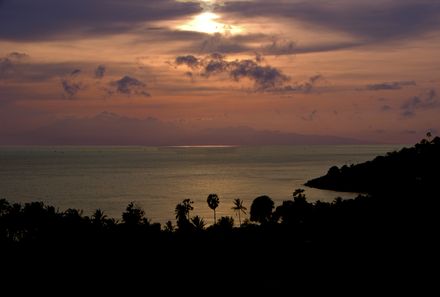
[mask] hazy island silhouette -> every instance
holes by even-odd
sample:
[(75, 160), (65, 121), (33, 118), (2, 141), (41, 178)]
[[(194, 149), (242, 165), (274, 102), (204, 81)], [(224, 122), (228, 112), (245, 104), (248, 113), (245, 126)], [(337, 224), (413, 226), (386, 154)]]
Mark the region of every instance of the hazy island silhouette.
[[(440, 138), (429, 136), (413, 147), (400, 150), (361, 164), (331, 168), (326, 175), (307, 182), (307, 186), (340, 191), (363, 192), (354, 199), (335, 198), (333, 202), (308, 202), (304, 188), (294, 190), (291, 198), (276, 206), (269, 196), (256, 197), (251, 205), (244, 205), (242, 200), (236, 197), (230, 216), (216, 218), (216, 209), (222, 201), (215, 192), (207, 197), (207, 207), (212, 209), (215, 224), (208, 226), (200, 216), (192, 216), (193, 200), (185, 199), (175, 207), (175, 225), (170, 221), (163, 225), (150, 221), (141, 207), (131, 202), (122, 214), (122, 221), (107, 217), (103, 210), (98, 209), (90, 216), (85, 216), (81, 210), (69, 209), (62, 211), (41, 202), (19, 204), (0, 199), (0, 244), (3, 257), (2, 269), (5, 274), (4, 283), (7, 289), (10, 280), (30, 279), (80, 287), (88, 285), (107, 288), (124, 287), (127, 293), (142, 288), (146, 293), (159, 289), (162, 293), (181, 292), (220, 294), (234, 294), (238, 293), (278, 295), (287, 291), (293, 296), (314, 296), (320, 292), (350, 295), (378, 293), (396, 293), (415, 281), (416, 276), (424, 276), (435, 252), (438, 230), (438, 190), (436, 186), (440, 164)], [(433, 284), (427, 275), (419, 292)]]

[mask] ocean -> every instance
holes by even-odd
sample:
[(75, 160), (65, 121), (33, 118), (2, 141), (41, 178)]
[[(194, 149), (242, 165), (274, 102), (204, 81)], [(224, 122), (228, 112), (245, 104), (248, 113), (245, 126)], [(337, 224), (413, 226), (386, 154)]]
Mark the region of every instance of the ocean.
[(233, 199), (241, 198), (249, 211), (252, 200), (261, 195), (267, 195), (273, 199), (277, 207), (284, 200), (292, 199), (292, 192), (298, 188), (304, 188), (308, 201), (332, 201), (335, 197), (352, 198), (357, 193), (341, 193), (308, 188), (302, 185), (309, 179), (324, 175), (332, 165), (341, 166), (366, 161), (390, 151), (402, 148), (404, 145), (356, 145), (324, 146), (314, 145), (312, 146), (263, 146), (259, 147), (243, 146), (173, 147), (0, 147), (0, 198), (5, 198), (11, 202), (42, 201), (63, 210), (74, 208), (83, 210), (85, 215), (91, 215), (95, 209), (100, 208), (110, 217), (120, 219), (122, 213), (129, 202), (134, 201), (145, 210), (147, 218), (154, 222), (164, 223), (169, 220), (175, 221), (174, 206), (188, 197), (194, 201), (192, 215), (201, 215), (209, 225), (213, 223), (213, 214), (206, 202), (207, 197), (211, 192), (219, 195), (220, 203), (217, 209), (217, 218), (224, 216), (235, 216), (232, 207)]

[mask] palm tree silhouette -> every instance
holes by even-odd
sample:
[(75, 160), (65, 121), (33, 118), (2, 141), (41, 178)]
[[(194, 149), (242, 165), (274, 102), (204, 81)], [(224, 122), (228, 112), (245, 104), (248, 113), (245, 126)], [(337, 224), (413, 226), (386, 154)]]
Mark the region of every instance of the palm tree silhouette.
[(242, 211), (246, 216), (246, 212), (247, 208), (243, 206), (243, 201), (241, 199), (238, 198), (234, 199), (234, 206), (231, 208), (238, 214), (239, 222), (240, 228), (241, 226), (241, 215)]
[(188, 220), (190, 220), (190, 211), (194, 209), (192, 205), (190, 205), (194, 203), (195, 202), (190, 199), (184, 199), (182, 203), (187, 215)]
[(191, 220), (194, 226), (197, 231), (203, 231), (205, 228), (206, 223), (205, 222), (201, 217), (197, 215), (198, 216), (193, 217)]
[(178, 225), (180, 225), (185, 222), (189, 222), (190, 218), (190, 211), (194, 209), (191, 204), (194, 202), (190, 199), (186, 199), (182, 201), (182, 203), (177, 204), (176, 208), (175, 209), (176, 218), (178, 223)]
[(96, 209), (92, 216), (92, 223), (98, 226), (104, 226), (105, 222), (107, 218), (107, 217), (101, 209)]
[(209, 194), (207, 200), (208, 205), (214, 212), (214, 224), (216, 224), (216, 208), (218, 207), (219, 203), (219, 198), (217, 194)]

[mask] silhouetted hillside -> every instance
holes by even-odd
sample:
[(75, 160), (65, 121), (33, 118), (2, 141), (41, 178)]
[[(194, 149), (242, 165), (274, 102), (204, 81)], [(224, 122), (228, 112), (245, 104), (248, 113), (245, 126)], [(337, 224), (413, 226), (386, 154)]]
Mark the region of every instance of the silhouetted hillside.
[(371, 193), (396, 192), (403, 192), (421, 190), (430, 192), (436, 184), (440, 167), (440, 138), (437, 137), (432, 140), (424, 140), (410, 148), (404, 148), (399, 151), (390, 152), (385, 156), (378, 156), (374, 160), (355, 165), (347, 166), (345, 165), (340, 168), (335, 166), (331, 167), (326, 175), (309, 181), (305, 185), (310, 187), (340, 191)]

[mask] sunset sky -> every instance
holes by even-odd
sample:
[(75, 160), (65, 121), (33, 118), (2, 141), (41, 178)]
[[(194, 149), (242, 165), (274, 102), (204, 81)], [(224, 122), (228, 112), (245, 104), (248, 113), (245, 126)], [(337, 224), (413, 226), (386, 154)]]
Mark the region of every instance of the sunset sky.
[[(0, 144), (93, 144), (96, 138), (107, 144), (148, 144), (145, 139), (157, 139), (151, 144), (169, 144), (169, 139), (185, 135), (178, 143), (205, 144), (236, 137), (247, 131), (266, 131), (262, 136), (277, 132), (311, 135), (328, 135), (381, 143), (412, 143), (419, 140), (429, 131), (436, 135), (440, 134), (440, 2), (436, 0), (244, 0), (240, 1), (134, 0), (0, 0)], [(206, 141), (212, 133), (223, 133), (223, 138)], [(263, 143), (271, 143), (269, 136)]]

